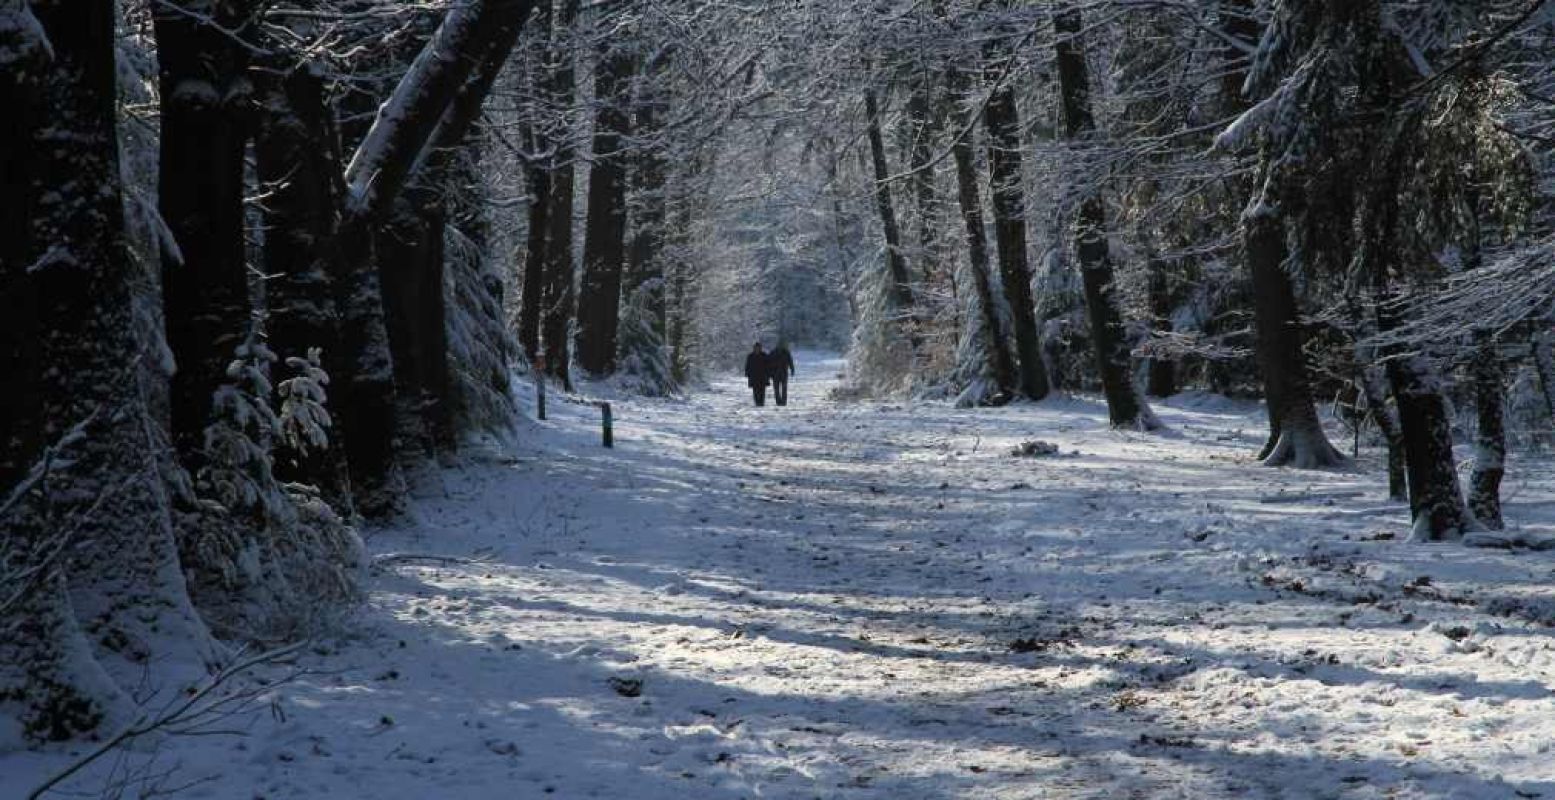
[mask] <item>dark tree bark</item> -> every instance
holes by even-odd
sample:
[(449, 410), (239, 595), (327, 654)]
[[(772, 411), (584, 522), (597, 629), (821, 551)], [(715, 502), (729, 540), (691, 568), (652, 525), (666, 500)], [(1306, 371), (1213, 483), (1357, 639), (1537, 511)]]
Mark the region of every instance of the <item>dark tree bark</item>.
[[(272, 349), (282, 359), (307, 357), (310, 348), (322, 348), (322, 364), (334, 380), (349, 374), (337, 343), (341, 316), (337, 295), (344, 284), (331, 274), (325, 248), (335, 235), (343, 189), (339, 174), (338, 137), (325, 101), (323, 81), (307, 66), (271, 65), (262, 72), (260, 110), (255, 133), (256, 170), (266, 189), (264, 265), (270, 279), (266, 286), (267, 332)], [(328, 448), (302, 451), (280, 444), (276, 460), (276, 473), (280, 479), (317, 486), (327, 501), (348, 520), (355, 514), (341, 430), (335, 429)], [(330, 413), (337, 414), (337, 403), (329, 402)]]
[[(532, 164), (526, 166), (525, 172), (529, 201), (527, 230), (519, 313), (519, 341), (528, 361), (533, 365), (539, 356), (542, 309), (542, 295), (545, 279), (545, 267), (547, 260), (547, 234), (549, 229), (550, 193), (550, 170), (542, 166)], [(542, 147), (535, 147), (537, 153)]]
[[(1008, 399), (1019, 390), (1015, 365), (999, 315), (992, 287), (991, 269), (974, 155), (974, 131), (964, 118), (959, 126), (966, 133), (955, 141), (952, 152), (956, 171), (959, 207), (966, 233), (970, 275), (979, 307), (979, 323), (989, 361), (988, 366), (996, 382), (999, 394)], [(966, 79), (953, 68), (947, 80), (959, 103), (965, 103)], [(1037, 366), (1042, 369), (1039, 352)]]
[[(1130, 379), (1130, 354), (1120, 313), (1113, 295), (1113, 273), (1108, 250), (1106, 209), (1099, 188), (1094, 188), (1081, 201), (1076, 222), (1076, 250), (1081, 269), (1086, 304), (1098, 368), (1112, 425), (1116, 427), (1135, 427), (1147, 430), (1158, 428), (1159, 424), (1138, 394)], [(1069, 8), (1058, 13), (1054, 20), (1057, 37), (1057, 60), (1064, 123), (1069, 140), (1082, 140), (1092, 135), (1095, 127), (1091, 109), (1089, 78), (1084, 49), (1079, 37), (1083, 28), (1081, 13), (1077, 9)]]
[(896, 310), (909, 330), (914, 349), (916, 351), (918, 334), (912, 319), (915, 309), (915, 299), (902, 248), (901, 234), (890, 192), (889, 173), (883, 141), (877, 97), (873, 88), (866, 88), (864, 95), (872, 166), (875, 181), (874, 194), (885, 241), (888, 273), (891, 281), (891, 296)]
[[(528, 201), (526, 235), (519, 303), (518, 342), (531, 368), (540, 363), (543, 308), (542, 297), (545, 288), (551, 187), (551, 169), (549, 163), (530, 157), (523, 164)], [(543, 154), (550, 148), (551, 142), (542, 122), (528, 121), (521, 131), (528, 153)], [(529, 88), (537, 94), (545, 88), (548, 47), (540, 47), (528, 63)], [(552, 0), (538, 0), (535, 5), (534, 27), (540, 43), (548, 45), (551, 27)]]
[(387, 337), (393, 365), (397, 420), (396, 427), (401, 437), (416, 442), (429, 457), (441, 449), (451, 449), (452, 432), (446, 404), (446, 343), (443, 289), (446, 219), (439, 190), (440, 174), (421, 176), (426, 183), (409, 188), (395, 205), (395, 211), (374, 234)]
[[(1020, 391), (1032, 400), (1041, 400), (1051, 392), (1042, 358), (1040, 337), (1031, 285), (1024, 200), (1019, 117), (1014, 92), (1007, 80), (994, 90), (987, 104), (984, 119), (989, 135), (988, 158), (996, 244), (1005, 299), (1008, 303), (1019, 360)], [(998, 80), (1003, 70), (996, 59), (984, 69), (991, 80)]]
[(1387, 373), (1397, 401), (1403, 437), (1415, 539), (1423, 541), (1459, 538), (1472, 527), (1461, 492), (1452, 451), (1453, 439), (1444, 399), (1436, 389), (1437, 380), (1433, 368), (1417, 356), (1401, 356), (1387, 360)]
[(580, 368), (598, 377), (615, 372), (623, 273), (626, 257), (626, 157), (621, 151), (630, 132), (630, 119), (625, 106), (629, 98), (627, 91), (635, 66), (630, 54), (617, 50), (601, 54), (595, 73), (595, 98), (596, 108), (592, 146), (593, 156), (589, 176), (582, 273), (577, 308), (577, 357)]
[(1387, 404), (1389, 394), (1386, 374), (1382, 367), (1374, 365), (1375, 360), (1363, 356), (1361, 361), (1363, 365), (1358, 379), (1371, 417), (1386, 444), (1389, 490), (1389, 498), (1395, 500), (1408, 500), (1403, 440), (1396, 414)]
[[(7, 168), (9, 195), (0, 216), (6, 233), (18, 236), (0, 251), (0, 284), (36, 303), (36, 317), (0, 323), (0, 351), (21, 359), (19, 374), (34, 399), (20, 403), (24, 418), (0, 422), (7, 442), (24, 446), (5, 457), (7, 481), (21, 477), (25, 485), (6, 484), (0, 497), (0, 544), (17, 565), (36, 570), (37, 584), (0, 615), (0, 702), (14, 705), (26, 736), (36, 739), (63, 739), (123, 721), (124, 697), (114, 684), (159, 690), (169, 665), (197, 668), (215, 657), (216, 648), (192, 608), (178, 563), (163, 480), (155, 467), (153, 428), (140, 383), (142, 350), (133, 320), (131, 284), (135, 272), (125, 239), (116, 120), (115, 4), (106, 0), (31, 0), (28, 5), (49, 45), (37, 40), (0, 74), (0, 99), (15, 120), (0, 125), (0, 138), (28, 158)], [(18, 436), (9, 429), (20, 422), (37, 426), (37, 434)], [(9, 339), (20, 332), (38, 338), (30, 350)], [(44, 465), (44, 444), (58, 448)], [(55, 553), (60, 536), (71, 546)], [(0, 602), (18, 587), (7, 585)]]
[(1244, 254), (1252, 277), (1257, 358), (1263, 375), (1271, 429), (1276, 435), (1262, 462), (1269, 466), (1290, 466), (1306, 469), (1342, 464), (1345, 458), (1329, 443), (1311, 397), (1296, 299), (1284, 267), (1286, 252), (1283, 227), (1277, 212), (1263, 205), (1244, 214), (1242, 221)]
[(238, 0), (200, 0), (189, 4), (152, 6), (157, 42), (161, 104), (159, 187), (160, 211), (179, 249), (163, 253), (163, 289), (167, 339), (178, 366), (172, 381), (171, 414), (173, 438), (183, 465), (195, 474), (204, 464), (204, 431), (211, 421), (213, 392), (226, 380), (226, 369), (252, 326), (244, 232), (244, 156), (248, 138), (247, 121), (249, 103), (246, 51), (230, 32), (245, 24), (251, 9)]
[[(560, 380), (566, 390), (571, 391), (569, 330), (575, 314), (575, 273), (573, 240), (575, 171), (569, 131), (563, 130), (555, 144), (549, 184), (544, 280), (541, 298), (542, 312), (542, 344), (546, 368), (550, 375)], [(553, 14), (550, 60), (554, 62), (543, 89), (554, 109), (565, 109), (572, 104), (575, 93), (575, 77), (569, 38), (578, 10), (578, 0), (552, 0), (561, 4)]]

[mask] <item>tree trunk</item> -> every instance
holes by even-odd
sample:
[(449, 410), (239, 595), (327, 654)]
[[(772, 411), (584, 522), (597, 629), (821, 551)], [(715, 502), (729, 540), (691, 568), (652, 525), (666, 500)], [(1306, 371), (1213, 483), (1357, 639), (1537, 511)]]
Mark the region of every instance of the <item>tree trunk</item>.
[(1541, 393), (1551, 420), (1555, 422), (1555, 333), (1548, 331), (1541, 331), (1534, 335), (1532, 343), (1532, 353), (1535, 370), (1540, 380)]
[[(1098, 187), (1088, 191), (1081, 201), (1077, 217), (1076, 246), (1098, 369), (1113, 426), (1152, 430), (1161, 426), (1137, 392), (1131, 379), (1130, 354), (1119, 310), (1112, 294), (1113, 275), (1109, 252), (1105, 203)], [(1063, 114), (1067, 137), (1072, 140), (1083, 140), (1094, 133), (1088, 73), (1084, 48), (1078, 38), (1083, 29), (1081, 13), (1076, 9), (1069, 8), (1058, 13), (1054, 21), (1057, 36), (1057, 58)]]
[[(62, 399), (44, 396), (45, 322), (60, 322), (40, 317), (43, 286), (28, 268), (49, 250), (49, 226), (75, 222), (44, 197), (66, 173), (53, 174), (34, 158), (0, 158), (0, 183), (10, 193), (0, 207), (0, 373), (6, 376), (6, 390), (0, 393), (0, 579), (0, 703), (0, 713), (14, 716), (29, 741), (58, 741), (125, 721), (130, 702), (96, 662), (69, 600), (64, 567), (50, 555), (66, 542), (47, 512), (47, 497), (42, 488), (26, 492), (22, 483), (39, 478), (46, 465), (46, 408)], [(91, 66), (105, 59), (112, 68), (112, 2), (97, 2), (87, 7), (81, 30), (67, 41), (58, 41), (48, 7), (36, 3), (54, 52), (47, 54), (42, 40), (32, 41), (0, 76), (0, 101), (9, 112), (0, 123), (0, 153), (32, 153), (44, 142), (51, 103), (78, 93), (68, 69)], [(26, 22), (12, 28), (27, 31)]]
[(602, 55), (595, 72), (595, 115), (592, 147), (593, 155), (589, 176), (582, 272), (577, 311), (577, 356), (580, 367), (595, 376), (607, 376), (615, 371), (621, 300), (622, 278), (626, 254), (626, 191), (625, 156), (620, 152), (630, 131), (626, 103), (629, 98), (626, 91), (634, 71), (633, 59), (619, 49)]
[(934, 171), (931, 165), (934, 141), (939, 127), (935, 111), (931, 104), (932, 83), (928, 75), (923, 75), (917, 80), (909, 97), (907, 122), (910, 126), (909, 170), (911, 174), (911, 184), (918, 220), (917, 232), (921, 279), (925, 285), (932, 285), (938, 277), (940, 269), (937, 219), (934, 210), (936, 205)]
[[(1148, 262), (1150, 303), (1153, 320), (1153, 330), (1163, 333), (1172, 332), (1170, 278), (1166, 261), (1157, 255), (1152, 255)], [(1151, 357), (1148, 364), (1147, 395), (1164, 398), (1177, 394), (1176, 363), (1170, 359)]]
[(532, 4), (527, 0), (474, 0), (453, 7), (381, 108), (346, 170), (347, 197), (344, 215), (332, 246), (333, 274), (345, 283), (348, 300), (342, 306), (341, 344), (350, 365), (347, 380), (337, 382), (351, 470), (360, 510), (370, 517), (392, 516), (402, 507), (404, 479), (396, 463), (394, 367), (384, 320), (382, 287), (373, 262), (373, 231), (386, 219), (410, 177), (425, 162), (430, 144), (440, 139), (439, 128), (450, 124), (444, 119), (483, 62), (470, 54), (488, 54), (494, 43), (521, 26)]
[(1278, 212), (1263, 204), (1243, 214), (1242, 224), (1244, 252), (1252, 280), (1257, 357), (1263, 375), (1273, 444), (1261, 461), (1268, 466), (1291, 466), (1305, 470), (1343, 464), (1344, 457), (1328, 440), (1311, 397), (1295, 296), (1284, 268), (1286, 253), (1283, 228)]
[(1476, 398), (1477, 427), (1474, 470), (1471, 475), (1468, 505), (1477, 521), (1488, 528), (1499, 530), (1504, 528), (1499, 490), (1504, 473), (1506, 450), (1504, 419), (1504, 402), (1505, 390), (1502, 371), (1494, 340), (1487, 335), (1483, 337), (1476, 351), (1472, 365)]
[[(542, 166), (530, 165), (525, 169), (529, 201), (525, 253), (520, 301), (519, 324), (519, 342), (530, 364), (534, 365), (540, 354), (540, 339), (542, 308), (542, 294), (545, 278), (546, 251), (549, 222), (550, 171)], [(537, 141), (534, 151), (538, 152), (542, 148)]]
[[(340, 313), (337, 295), (342, 285), (330, 271), (324, 249), (335, 234), (342, 191), (336, 133), (326, 105), (322, 80), (306, 65), (287, 70), (277, 63), (264, 76), (255, 144), (256, 169), (268, 196), (263, 208), (266, 232), (263, 253), (265, 272), (271, 277), (266, 286), (267, 321), (266, 330), (271, 348), (281, 359), (306, 358), (310, 348), (321, 348), (326, 371), (336, 380), (348, 374), (338, 342)], [(309, 448), (306, 453), (282, 444), (277, 448), (276, 473), (280, 479), (317, 486), (327, 501), (347, 520), (355, 515), (342, 432), (335, 425), (326, 449)], [(338, 403), (328, 403), (332, 415), (338, 414)]]
[[(1041, 345), (1034, 300), (1027, 242), (1019, 120), (1014, 92), (1007, 82), (995, 88), (987, 104), (984, 119), (989, 134), (988, 157), (996, 244), (1004, 293), (1009, 308), (1019, 361), (1020, 391), (1032, 400), (1041, 400), (1051, 392), (1041, 354)], [(993, 63), (984, 68), (990, 79), (998, 79), (1001, 69)]]
[[(672, 374), (677, 383), (684, 384), (691, 376), (691, 315), (694, 303), (693, 267), (685, 258), (691, 233), (692, 215), (690, 193), (682, 186), (678, 186), (672, 196), (674, 202), (667, 204), (668, 215), (667, 240), (672, 257), (668, 259), (666, 270), (668, 282), (667, 314), (667, 344), (669, 348)], [(690, 181), (685, 173), (692, 173), (698, 168), (694, 161), (681, 174), (681, 182)]]
[(630, 225), (631, 237), (627, 255), (626, 295), (645, 292), (655, 337), (662, 343), (667, 339), (667, 319), (664, 265), (661, 257), (666, 219), (665, 174), (666, 166), (662, 146), (657, 140), (668, 112), (661, 89), (652, 84), (662, 76), (652, 63), (642, 71), (641, 92), (633, 125), (634, 135), (641, 144), (634, 158), (631, 177), (634, 200)]
[[(1018, 392), (1016, 368), (1000, 318), (993, 290), (986, 231), (979, 193), (976, 166), (974, 162), (974, 130), (963, 121), (958, 127), (967, 131), (953, 145), (959, 207), (966, 232), (970, 275), (979, 308), (978, 325), (988, 361), (989, 372), (994, 376), (998, 393), (1007, 398)], [(953, 69), (947, 81), (957, 96), (954, 102), (961, 103), (965, 101), (966, 80)], [(1039, 357), (1036, 367), (1043, 368)]]
[(1413, 526), (1412, 539), (1419, 541), (1448, 540), (1458, 539), (1472, 528), (1459, 485), (1452, 448), (1453, 440), (1444, 399), (1436, 388), (1437, 381), (1433, 368), (1419, 356), (1400, 356), (1387, 361), (1387, 372), (1399, 409), (1400, 424), (1403, 434)]
[[(8, 483), (0, 500), (0, 547), (28, 552), (23, 564), (38, 569), (38, 586), (0, 616), (0, 703), (18, 709), (24, 733), (33, 739), (63, 739), (123, 720), (124, 698), (108, 675), (126, 687), (144, 687), (172, 677), (193, 678), (218, 652), (191, 605), (178, 563), (162, 476), (157, 473), (151, 422), (140, 385), (141, 343), (135, 340), (131, 287), (134, 269), (126, 253), (116, 121), (115, 4), (104, 0), (36, 0), (5, 13), (33, 15), (48, 43), (31, 42), (37, 69), (0, 76), (6, 107), (17, 119), (0, 127), (5, 143), (29, 154), (24, 163), (7, 166), (7, 177), (17, 177), (0, 217), (8, 234), (21, 233), (20, 241), (6, 241), (0, 283), (35, 301), (36, 318), (5, 321), (0, 331), (37, 335), (35, 350), (6, 340), (3, 352), (37, 360), (24, 365), (22, 385), (37, 389), (22, 405), (38, 431), (17, 437), (9, 427), (29, 420), (5, 420), (7, 444), (20, 442), (27, 452), (7, 452), (8, 481), (39, 464), (44, 443), (59, 444), (42, 478), (25, 488)], [(50, 560), (51, 544), (67, 536), (72, 546)], [(6, 584), (0, 603), (17, 587)]]
[[(1411, 541), (1457, 540), (1475, 527), (1464, 501), (1456, 469), (1451, 425), (1434, 366), (1423, 355), (1394, 353), (1384, 350), (1385, 370), (1398, 409), (1399, 425), (1404, 452), (1412, 522)], [(1378, 331), (1385, 334), (1397, 327), (1388, 289), (1386, 269), (1377, 269), (1373, 276), (1376, 314)], [(1380, 187), (1383, 193), (1382, 203), (1394, 203), (1393, 194), (1385, 187)], [(1386, 248), (1390, 243), (1385, 240), (1365, 246)], [(1393, 213), (1384, 207), (1379, 213)]]
[[(542, 335), (544, 356), (548, 372), (561, 381), (566, 391), (571, 391), (569, 332), (575, 313), (573, 242), (573, 217), (575, 172), (570, 132), (564, 130), (557, 140), (551, 168), (547, 217), (545, 281), (542, 293)], [(566, 109), (574, 102), (575, 78), (569, 39), (578, 10), (578, 0), (552, 0), (560, 3), (559, 13), (554, 13), (551, 52), (555, 66), (546, 81), (545, 92), (553, 108)]]
[(919, 335), (913, 319), (915, 312), (915, 299), (902, 248), (901, 236), (890, 191), (889, 171), (883, 142), (877, 98), (872, 88), (866, 88), (864, 93), (872, 169), (874, 176), (874, 194), (884, 236), (888, 272), (892, 285), (891, 295), (895, 309), (909, 333), (909, 338), (916, 353)]
[(152, 6), (157, 43), (161, 105), (159, 183), (160, 212), (178, 247), (163, 254), (163, 286), (167, 340), (178, 366), (172, 380), (171, 409), (173, 439), (183, 465), (196, 475), (204, 464), (204, 431), (211, 422), (213, 392), (226, 381), (226, 369), (252, 326), (244, 236), (244, 158), (248, 132), (244, 116), (249, 103), (246, 52), (229, 32), (244, 22), (245, 9), (227, 0), (199, 0), (179, 6)]
[(446, 406), (446, 355), (445, 314), (443, 293), (445, 217), (440, 194), (442, 175), (424, 175), (396, 204), (394, 214), (374, 233), (386, 331), (393, 366), (397, 421), (395, 425), (403, 444), (417, 443), (428, 457), (447, 447), (452, 434)]
[(1359, 379), (1371, 416), (1386, 444), (1390, 499), (1403, 501), (1408, 498), (1403, 440), (1396, 414), (1387, 407), (1388, 392), (1387, 379), (1384, 369), (1373, 365), (1374, 360), (1363, 355), (1360, 362), (1362, 366)]
[[(447, 313), (445, 240), (448, 234), (450, 181), (453, 175), (468, 175), (467, 165), (459, 160), (472, 149), (469, 136), (484, 102), (519, 38), (530, 4), (525, 1), (490, 19), (482, 40), (467, 57), (476, 67), (467, 74), (438, 120), (408, 177), (410, 182), (405, 194), (413, 218), (402, 236), (421, 239), (414, 249), (424, 268), (385, 283), (387, 305), (401, 308), (403, 328), (391, 323), (389, 330), (392, 349), (399, 329), (411, 361), (402, 370), (396, 353), (397, 385), (412, 388), (413, 410), (431, 453), (450, 453), (457, 449), (457, 433), (453, 411), (453, 378), (450, 371)], [(402, 295), (399, 288), (410, 289)]]

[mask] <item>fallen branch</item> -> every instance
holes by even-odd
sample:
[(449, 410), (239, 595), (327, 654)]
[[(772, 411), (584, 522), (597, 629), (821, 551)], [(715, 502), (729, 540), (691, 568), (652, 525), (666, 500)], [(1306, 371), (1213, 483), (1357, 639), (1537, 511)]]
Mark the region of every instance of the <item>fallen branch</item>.
[(63, 782), (107, 754), (136, 739), (160, 730), (195, 732), (201, 723), (219, 715), (223, 717), (232, 712), (232, 706), (242, 701), (247, 701), (296, 677), (294, 673), (282, 679), (267, 682), (236, 695), (205, 701), (219, 688), (253, 668), (282, 660), (301, 650), (308, 643), (304, 641), (262, 653), (229, 665), (213, 675), (207, 684), (161, 713), (153, 715), (143, 713), (117, 733), (105, 740), (95, 749), (73, 762), (28, 793), (25, 800), (37, 800)]
[(374, 558), (372, 564), (373, 568), (386, 568), (402, 564), (417, 562), (425, 562), (464, 566), (488, 563), (492, 560), (489, 556), (471, 557), (463, 557), (435, 554), (413, 553), (387, 553)]

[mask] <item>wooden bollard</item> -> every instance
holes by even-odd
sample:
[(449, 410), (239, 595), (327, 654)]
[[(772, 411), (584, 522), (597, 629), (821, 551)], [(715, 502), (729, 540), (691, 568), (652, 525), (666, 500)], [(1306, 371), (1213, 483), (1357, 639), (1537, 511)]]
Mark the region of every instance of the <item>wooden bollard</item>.
[(613, 448), (613, 420), (611, 404), (608, 402), (600, 402), (602, 431), (602, 443), (605, 448)]

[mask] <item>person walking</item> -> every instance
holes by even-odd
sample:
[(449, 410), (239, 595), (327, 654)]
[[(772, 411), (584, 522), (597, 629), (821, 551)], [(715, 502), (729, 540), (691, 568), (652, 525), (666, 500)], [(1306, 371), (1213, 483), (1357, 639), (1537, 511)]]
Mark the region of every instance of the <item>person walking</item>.
[(788, 384), (790, 376), (795, 374), (795, 364), (792, 355), (784, 342), (780, 340), (776, 346), (768, 355), (768, 374), (772, 384), (774, 399), (777, 406), (786, 406), (788, 398)]
[(767, 386), (770, 379), (768, 357), (764, 352), (761, 342), (757, 341), (745, 362), (744, 373), (753, 394), (754, 404), (759, 407), (764, 406)]

